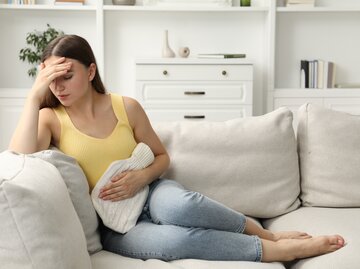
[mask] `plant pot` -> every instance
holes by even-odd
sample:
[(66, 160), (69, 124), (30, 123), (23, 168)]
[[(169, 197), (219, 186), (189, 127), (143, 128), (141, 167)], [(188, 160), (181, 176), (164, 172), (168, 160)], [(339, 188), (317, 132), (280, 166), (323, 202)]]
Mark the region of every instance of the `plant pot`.
[(113, 5), (135, 5), (136, 0), (112, 0)]

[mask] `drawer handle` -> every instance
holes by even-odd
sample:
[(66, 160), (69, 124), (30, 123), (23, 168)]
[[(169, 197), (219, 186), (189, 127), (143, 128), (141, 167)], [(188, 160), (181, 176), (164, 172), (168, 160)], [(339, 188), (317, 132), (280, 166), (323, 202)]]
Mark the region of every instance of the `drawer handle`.
[(184, 94), (187, 95), (205, 95), (205, 91), (185, 91)]
[(205, 119), (205, 115), (184, 115), (184, 119)]
[(224, 76), (228, 75), (227, 74), (227, 73), (224, 69), (222, 72), (223, 77)]
[(163, 73), (163, 75), (167, 75), (168, 74), (167, 70), (164, 70)]

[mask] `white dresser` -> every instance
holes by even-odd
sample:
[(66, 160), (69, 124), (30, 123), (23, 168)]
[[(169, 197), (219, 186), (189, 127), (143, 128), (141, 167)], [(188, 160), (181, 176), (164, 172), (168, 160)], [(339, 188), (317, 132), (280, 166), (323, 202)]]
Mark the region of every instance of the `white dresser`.
[(162, 121), (198, 120), (221, 121), (241, 117), (252, 116), (253, 106), (253, 65), (243, 59), (193, 59), (166, 58), (162, 59), (140, 59), (136, 60), (136, 98), (143, 106), (151, 122)]

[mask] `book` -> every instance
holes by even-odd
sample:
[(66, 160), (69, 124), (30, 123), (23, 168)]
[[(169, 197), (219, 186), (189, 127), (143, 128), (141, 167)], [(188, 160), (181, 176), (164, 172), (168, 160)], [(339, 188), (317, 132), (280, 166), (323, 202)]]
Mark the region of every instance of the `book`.
[(335, 64), (330, 61), (325, 61), (321, 59), (316, 59), (312, 60), (300, 60), (300, 88), (312, 88), (316, 89), (333, 88), (335, 87)]
[(309, 88), (309, 61), (305, 60), (301, 60), (300, 67), (301, 72), (300, 75), (300, 88)]
[(85, 0), (55, 0), (55, 5), (83, 5)]
[(309, 60), (309, 88), (314, 88), (314, 62), (312, 59), (310, 62)]
[(84, 0), (55, 0), (55, 3), (61, 2), (62, 4), (62, 2), (69, 3), (83, 3), (86, 1)]
[(328, 71), (327, 80), (327, 88), (334, 88), (335, 86), (335, 80), (336, 68), (334, 63), (330, 61), (327, 64)]
[(233, 58), (245, 58), (246, 56), (246, 54), (239, 54), (221, 53), (211, 53), (207, 54), (198, 54), (197, 57), (200, 58), (216, 58), (220, 59)]
[(313, 60), (312, 63), (313, 63), (312, 72), (312, 87), (310, 88), (317, 88), (317, 78), (318, 74), (317, 76), (318, 70), (318, 60)]
[(286, 2), (286, 6), (289, 7), (300, 7), (298, 6), (305, 7), (314, 7), (315, 5), (315, 0), (287, 0)]
[(324, 87), (324, 61), (319, 59), (318, 61), (317, 59), (318, 64), (317, 69), (317, 88), (319, 89), (323, 89)]
[(9, 0), (7, 1), (4, 2), (10, 4), (25, 5), (33, 5), (35, 4), (35, 0)]
[(337, 83), (339, 84), (335, 84), (335, 88), (346, 88), (344, 89), (349, 88), (347, 89), (356, 88), (356, 89), (360, 88), (360, 83)]

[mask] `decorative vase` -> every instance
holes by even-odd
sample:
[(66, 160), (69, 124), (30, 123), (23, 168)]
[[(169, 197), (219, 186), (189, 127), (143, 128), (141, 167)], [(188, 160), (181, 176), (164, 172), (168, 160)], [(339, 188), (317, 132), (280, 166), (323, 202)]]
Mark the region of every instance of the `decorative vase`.
[(162, 57), (166, 58), (170, 58), (175, 57), (175, 55), (174, 51), (170, 48), (168, 40), (168, 30), (165, 30), (164, 33), (164, 40), (162, 53)]

